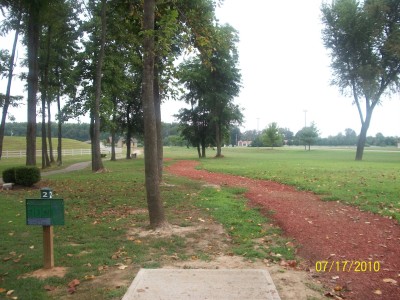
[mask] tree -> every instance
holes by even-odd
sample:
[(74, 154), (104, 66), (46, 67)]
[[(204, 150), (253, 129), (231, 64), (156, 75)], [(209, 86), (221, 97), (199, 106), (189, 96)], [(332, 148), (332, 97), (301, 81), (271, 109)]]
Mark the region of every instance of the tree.
[(100, 112), (101, 92), (102, 72), (104, 57), (106, 38), (106, 7), (107, 3), (106, 0), (101, 0), (101, 17), (100, 15), (101, 24), (100, 51), (97, 58), (97, 62), (94, 81), (95, 85), (94, 103), (93, 112), (93, 118), (94, 124), (93, 128), (92, 151), (92, 171), (96, 172), (104, 169), (101, 157), (100, 146)]
[(143, 32), (144, 37), (143, 44), (143, 94), (142, 98), (144, 119), (144, 132), (145, 136), (144, 145), (145, 167), (145, 182), (150, 222), (151, 228), (159, 228), (167, 225), (164, 210), (161, 199), (159, 184), (157, 133), (156, 122), (154, 98), (154, 27), (155, 5), (155, 0), (144, 0)]
[(276, 122), (273, 122), (268, 125), (268, 128), (263, 131), (263, 142), (264, 140), (266, 146), (268, 146), (272, 148), (275, 146), (282, 146), (282, 136), (279, 131), (279, 128)]
[(301, 142), (304, 143), (305, 147), (305, 149), (307, 145), (310, 152), (310, 148), (312, 144), (314, 144), (319, 136), (319, 132), (317, 128), (316, 127), (314, 122), (312, 122), (310, 127), (304, 127), (298, 134), (299, 137)]
[[(16, 106), (16, 101), (19, 97), (16, 98), (11, 96), (11, 87), (13, 75), (15, 55), (16, 51), (18, 38), (21, 27), (22, 11), (22, 0), (18, 1), (17, 15), (15, 25), (15, 29), (14, 40), (12, 49), (11, 54), (8, 58), (8, 66), (3, 68), (4, 70), (8, 69), (8, 80), (6, 93), (4, 97), (4, 101), (0, 101), (2, 104), (3, 109), (0, 127), (0, 158), (1, 160), (3, 145), (4, 137), (6, 121), (9, 106), (11, 105)], [(2, 56), (2, 60), (6, 61), (7, 56)], [(4, 72), (1, 70), (0, 74)], [(1, 74), (2, 77), (5, 74)]]
[(385, 93), (389, 94), (394, 91), (398, 84), (400, 69), (400, 2), (391, 0), (367, 0), (363, 1), (351, 0), (335, 0), (330, 4), (326, 3), (322, 5), (323, 22), (325, 26), (323, 33), (323, 41), (326, 48), (330, 50), (332, 62), (333, 79), (332, 84), (337, 85), (344, 95), (349, 92), (353, 97), (353, 101), (357, 108), (361, 124), (361, 129), (357, 143), (356, 160), (362, 160), (368, 130), (375, 107), (382, 102), (381, 98)]
[(237, 31), (232, 27), (228, 25), (220, 26), (215, 26), (215, 46), (210, 60), (209, 73), (207, 80), (208, 93), (204, 96), (211, 113), (211, 119), (215, 128), (215, 141), (217, 149), (216, 157), (222, 157), (221, 149), (224, 132), (228, 128), (225, 126), (232, 121), (241, 122), (242, 116), (238, 107), (232, 104), (233, 100), (239, 94), (241, 77), (240, 71), (237, 66), (238, 62), (238, 55), (236, 47), (238, 40)]

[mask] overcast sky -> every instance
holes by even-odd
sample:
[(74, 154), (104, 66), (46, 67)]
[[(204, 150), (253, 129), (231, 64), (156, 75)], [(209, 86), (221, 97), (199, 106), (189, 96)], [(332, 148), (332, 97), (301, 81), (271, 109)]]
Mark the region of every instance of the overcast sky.
[[(358, 133), (361, 127), (358, 112), (352, 102), (352, 98), (341, 96), (336, 87), (330, 86), (331, 76), (329, 54), (322, 44), (321, 35), (322, 26), (320, 9), (322, 0), (301, 1), (297, 0), (274, 1), (258, 0), (225, 0), (223, 6), (217, 10), (217, 16), (221, 23), (229, 23), (239, 31), (240, 41), (238, 45), (242, 78), (242, 90), (235, 102), (244, 108), (245, 121), (241, 130), (257, 129), (262, 130), (272, 122), (277, 122), (280, 127), (287, 127), (295, 133), (305, 125), (305, 114), (308, 126), (313, 120), (323, 136), (335, 135), (350, 127)], [(400, 136), (400, 99), (398, 94), (384, 101), (382, 106), (375, 108), (368, 134), (373, 135), (380, 131), (386, 136)], [(165, 103), (164, 117), (173, 119), (169, 116), (179, 103)]]
[[(314, 121), (322, 136), (335, 135), (347, 128), (353, 128), (358, 134), (361, 126), (356, 108), (352, 103), (352, 98), (340, 95), (337, 88), (329, 85), (331, 77), (329, 52), (322, 45), (321, 34), (322, 26), (320, 9), (322, 0), (301, 1), (297, 0), (273, 1), (261, 0), (225, 0), (223, 6), (217, 9), (217, 17), (221, 23), (228, 23), (238, 30), (240, 39), (238, 47), (242, 77), (242, 89), (235, 102), (242, 107), (245, 118), (241, 131), (266, 128), (270, 122), (277, 122), (280, 127), (288, 128), (295, 133), (305, 125)], [(383, 105), (375, 108), (368, 136), (380, 132), (387, 136), (400, 136), (400, 95), (396, 94), (389, 99), (384, 99)], [(174, 122), (173, 116), (182, 104), (177, 101), (167, 101), (163, 106), (163, 122)], [(26, 121), (26, 106), (21, 109), (10, 111), (17, 117), (17, 121)], [(11, 50), (11, 43), (4, 44), (4, 39), (0, 39), (1, 47)], [(21, 94), (21, 85), (14, 84), (14, 94)], [(0, 85), (1, 92), (5, 93), (5, 79), (2, 79)], [(23, 56), (24, 50), (19, 48), (19, 57)]]

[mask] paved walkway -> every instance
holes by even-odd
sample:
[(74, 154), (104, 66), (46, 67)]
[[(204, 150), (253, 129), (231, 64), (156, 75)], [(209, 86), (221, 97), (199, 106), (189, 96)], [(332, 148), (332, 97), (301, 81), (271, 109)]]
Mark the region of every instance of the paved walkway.
[(245, 299), (258, 300), (281, 300), (268, 271), (264, 269), (216, 269), (212, 270), (208, 269), (141, 269), (135, 278), (122, 300), (134, 300), (138, 299), (149, 300), (157, 299), (168, 300), (201, 300), (205, 299), (232, 300), (241, 300)]
[[(91, 161), (86, 161), (88, 162), (82, 162), (74, 164), (62, 169), (50, 171), (46, 171), (41, 173), (41, 176), (44, 177), (57, 174), (66, 173), (81, 170), (86, 168), (91, 165)], [(3, 184), (3, 181), (1, 177), (0, 180), (0, 184)]]

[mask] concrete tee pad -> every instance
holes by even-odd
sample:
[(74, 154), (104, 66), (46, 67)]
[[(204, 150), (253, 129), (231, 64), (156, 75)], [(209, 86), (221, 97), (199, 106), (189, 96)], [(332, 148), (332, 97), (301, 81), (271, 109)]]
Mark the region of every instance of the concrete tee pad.
[(219, 300), (224, 299), (235, 300), (233, 299), (242, 300), (248, 299), (255, 300), (280, 300), (279, 295), (268, 271), (261, 269), (156, 269), (141, 269), (138, 273), (122, 300), (144, 299), (149, 300), (159, 299), (166, 300), (194, 299), (212, 299)]

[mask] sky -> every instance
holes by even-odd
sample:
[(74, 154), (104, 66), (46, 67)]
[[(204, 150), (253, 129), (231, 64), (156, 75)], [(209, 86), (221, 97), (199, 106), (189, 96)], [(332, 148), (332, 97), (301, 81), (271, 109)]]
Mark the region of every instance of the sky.
[[(352, 98), (342, 96), (335, 86), (330, 86), (331, 76), (329, 53), (323, 45), (321, 36), (322, 26), (320, 9), (322, 0), (299, 1), (295, 0), (276, 1), (258, 0), (225, 0), (223, 6), (217, 9), (216, 13), (220, 23), (228, 23), (239, 31), (240, 42), (238, 46), (242, 79), (242, 88), (240, 94), (235, 100), (244, 110), (245, 121), (240, 131), (256, 129), (263, 130), (272, 122), (277, 122), (279, 127), (288, 128), (295, 133), (306, 124), (315, 123), (322, 136), (336, 135), (349, 127), (359, 133), (361, 124), (356, 107), (352, 103)], [(387, 136), (400, 136), (400, 95), (393, 95), (391, 99), (384, 99), (383, 105), (375, 108), (368, 136), (380, 132)], [(179, 103), (172, 101), (164, 105), (164, 117), (174, 120), (170, 116)]]
[[(305, 126), (314, 122), (322, 137), (343, 133), (346, 128), (350, 128), (359, 133), (361, 125), (358, 113), (351, 97), (342, 96), (337, 87), (330, 85), (331, 77), (329, 52), (323, 45), (321, 36), (322, 26), (320, 7), (322, 0), (299, 1), (295, 0), (276, 1), (258, 0), (225, 0), (222, 6), (217, 8), (216, 14), (221, 24), (228, 23), (238, 31), (240, 40), (238, 46), (242, 83), (241, 92), (234, 102), (243, 108), (244, 122), (240, 128), (242, 132), (248, 130), (264, 130), (271, 122), (277, 122), (279, 127), (288, 128), (295, 133)], [(395, 94), (388, 98), (383, 98), (382, 106), (375, 107), (368, 135), (374, 135), (379, 132), (386, 136), (400, 136), (400, 94)], [(178, 101), (168, 100), (162, 105), (163, 122), (177, 121), (173, 117), (184, 104)], [(11, 112), (19, 121), (26, 121), (26, 106)], [(26, 96), (21, 84), (14, 84), (13, 93)], [(11, 50), (11, 42), (0, 38), (0, 47)], [(0, 83), (1, 92), (5, 94), (6, 80), (2, 79)], [(23, 55), (24, 49), (20, 46), (19, 57)]]

